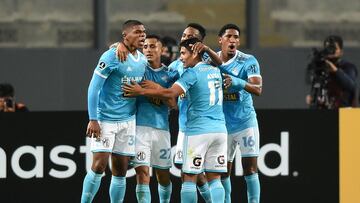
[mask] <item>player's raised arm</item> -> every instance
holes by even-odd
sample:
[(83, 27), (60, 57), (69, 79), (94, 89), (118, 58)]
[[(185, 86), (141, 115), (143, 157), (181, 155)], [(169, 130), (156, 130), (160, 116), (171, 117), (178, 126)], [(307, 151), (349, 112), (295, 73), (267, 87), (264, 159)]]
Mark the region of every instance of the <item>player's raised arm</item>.
[(138, 96), (157, 97), (162, 98), (160, 99), (172, 100), (176, 101), (176, 97), (177, 97), (185, 92), (183, 90), (179, 85), (175, 84), (170, 88), (152, 89), (146, 89), (142, 87), (137, 83), (133, 81), (132, 80), (131, 84), (124, 84), (122, 88), (124, 92), (125, 92), (127, 96)]

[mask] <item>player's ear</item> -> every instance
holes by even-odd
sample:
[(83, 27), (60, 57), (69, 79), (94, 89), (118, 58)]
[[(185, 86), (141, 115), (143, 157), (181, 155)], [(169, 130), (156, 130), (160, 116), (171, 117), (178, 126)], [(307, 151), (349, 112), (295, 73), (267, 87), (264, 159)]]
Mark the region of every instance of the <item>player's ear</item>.
[(220, 36), (218, 39), (218, 43), (221, 44), (222, 42), (222, 38)]
[(127, 31), (123, 31), (122, 33), (122, 37), (125, 38), (127, 33), (125, 32)]

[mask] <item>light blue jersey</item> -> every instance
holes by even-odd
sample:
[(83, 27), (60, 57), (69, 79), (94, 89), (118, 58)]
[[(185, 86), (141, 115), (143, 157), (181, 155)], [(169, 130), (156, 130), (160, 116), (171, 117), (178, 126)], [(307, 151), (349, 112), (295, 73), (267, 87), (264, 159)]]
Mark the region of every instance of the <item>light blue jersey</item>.
[[(136, 124), (139, 126), (146, 126), (169, 131), (168, 114), (169, 114), (167, 105), (164, 104), (159, 98), (143, 97), (142, 96), (137, 98), (137, 109)], [(145, 72), (145, 79), (153, 81), (159, 84), (165, 88), (169, 88), (179, 77), (178, 71), (169, 70), (164, 64), (162, 67), (157, 69), (153, 69), (148, 65)]]
[[(243, 89), (239, 91), (230, 88), (224, 91), (224, 112), (226, 121), (226, 125), (229, 135), (243, 130), (250, 127), (257, 127), (256, 113), (253, 105), (252, 94)], [(225, 63), (220, 66), (221, 71), (225, 73), (241, 79), (247, 81), (248, 81), (248, 78), (255, 77), (261, 77), (259, 64), (255, 57), (247, 54), (237, 51), (234, 57)]]
[[(143, 78), (147, 61), (144, 55), (138, 51), (136, 57), (131, 54), (129, 54), (125, 62), (120, 62), (116, 57), (116, 49), (113, 48), (103, 53), (96, 68), (91, 82), (89, 88), (89, 103), (88, 107), (90, 119), (96, 119), (102, 121), (125, 121), (134, 119), (136, 111), (136, 98), (124, 97), (121, 84), (128, 83), (133, 80), (140, 82)], [(94, 113), (95, 109), (97, 113)]]
[[(178, 101), (179, 116), (178, 121), (179, 127), (179, 131), (184, 132), (185, 132), (186, 127), (186, 123), (187, 119), (186, 114), (188, 106), (188, 102), (187, 99), (186, 94), (184, 94), (179, 96)], [(185, 70), (183, 66), (183, 61), (182, 63), (180, 59), (178, 59), (174, 61), (169, 65), (169, 69), (173, 70), (178, 72), (180, 76), (184, 73)]]
[(185, 135), (188, 136), (212, 133), (226, 133), (225, 120), (223, 112), (222, 102), (223, 98), (221, 73), (219, 69), (203, 62), (199, 62), (195, 67), (187, 69), (176, 83), (178, 85), (183, 89), (187, 96), (188, 101), (187, 118)]

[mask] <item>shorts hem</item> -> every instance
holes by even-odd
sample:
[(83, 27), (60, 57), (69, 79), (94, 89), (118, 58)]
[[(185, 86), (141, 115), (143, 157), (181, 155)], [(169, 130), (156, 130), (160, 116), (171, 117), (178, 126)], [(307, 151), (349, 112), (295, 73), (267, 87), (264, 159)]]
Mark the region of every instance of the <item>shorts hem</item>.
[(117, 152), (111, 152), (114, 154), (125, 156), (129, 156), (133, 157), (136, 155), (134, 154), (129, 153)]
[(155, 165), (151, 165), (151, 167), (159, 169), (169, 169), (173, 166), (163, 166)]
[(101, 149), (97, 150), (91, 150), (91, 152), (95, 153), (99, 152), (103, 152), (112, 153), (112, 151), (110, 150), (104, 150)]
[(198, 175), (196, 174), (200, 174), (204, 172), (203, 170), (197, 171), (192, 171), (182, 170), (183, 173), (193, 174)]

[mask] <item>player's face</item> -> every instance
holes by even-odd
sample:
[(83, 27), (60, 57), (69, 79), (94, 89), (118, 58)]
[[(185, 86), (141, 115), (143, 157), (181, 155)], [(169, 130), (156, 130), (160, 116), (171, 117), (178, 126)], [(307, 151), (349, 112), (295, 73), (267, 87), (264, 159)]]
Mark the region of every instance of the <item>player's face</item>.
[(194, 64), (195, 59), (194, 54), (193, 54), (188, 50), (184, 47), (181, 47), (180, 52), (180, 59), (183, 63), (184, 68), (192, 67), (196, 65), (197, 64)]
[(233, 55), (237, 52), (236, 51), (240, 44), (240, 38), (239, 33), (237, 30), (233, 29), (227, 29), (223, 35), (219, 38), (219, 43), (221, 47), (221, 51), (229, 55)]
[(196, 29), (191, 27), (187, 27), (184, 31), (181, 38), (181, 41), (183, 41), (187, 39), (193, 38), (197, 38), (200, 39), (200, 32)]
[(124, 39), (129, 42), (130, 46), (132, 46), (136, 48), (141, 48), (143, 47), (146, 36), (145, 28), (144, 25), (135, 25), (129, 28), (124, 31)]
[(147, 58), (149, 62), (158, 61), (162, 60), (161, 59), (162, 47), (161, 41), (160, 43), (156, 38), (149, 38), (145, 40), (143, 48), (143, 52), (144, 54)]

